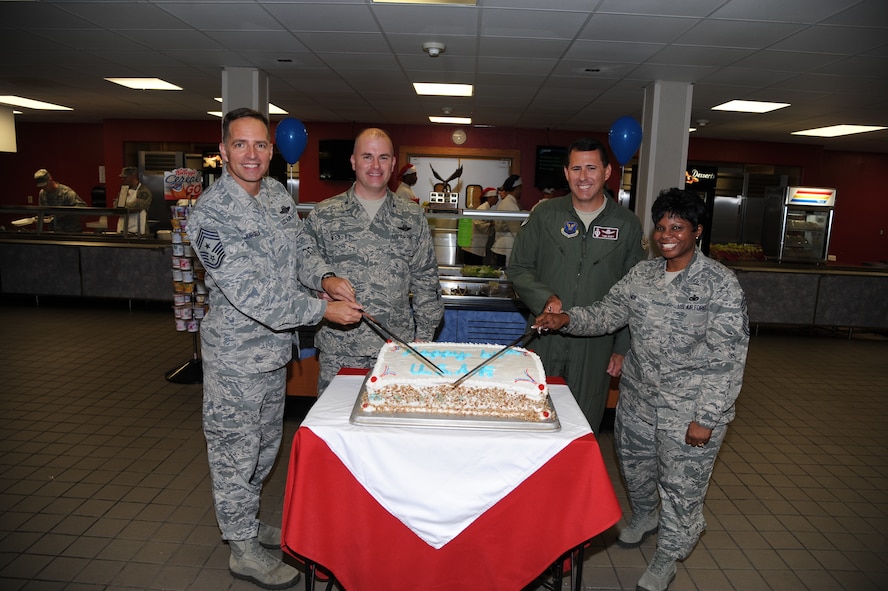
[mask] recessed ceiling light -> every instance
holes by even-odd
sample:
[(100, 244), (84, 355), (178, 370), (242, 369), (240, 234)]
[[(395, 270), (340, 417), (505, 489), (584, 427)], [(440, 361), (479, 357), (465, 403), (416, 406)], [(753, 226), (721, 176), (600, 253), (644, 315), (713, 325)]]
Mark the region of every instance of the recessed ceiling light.
[(418, 95), (447, 96), (457, 96), (468, 97), (473, 96), (473, 85), (467, 84), (426, 83), (413, 83), (414, 89)]
[(468, 117), (442, 116), (430, 116), (429, 118), (430, 122), (435, 123), (460, 124), (465, 125), (469, 125), (472, 123), (472, 119)]
[(764, 113), (786, 107), (791, 105), (788, 103), (783, 103), (756, 101), (733, 100), (711, 108), (714, 110), (741, 112), (760, 113)]
[[(288, 112), (277, 106), (269, 102), (269, 115), (284, 115), (288, 114)], [(222, 97), (213, 97), (216, 102), (222, 103), (223, 101)]]
[(882, 126), (874, 126), (852, 125), (843, 124), (793, 132), (792, 135), (800, 135), (822, 137), (834, 137), (881, 130), (888, 129), (888, 127)]
[(468, 5), (473, 6), (477, 5), (477, 0), (372, 0), (373, 3), (412, 4), (436, 4), (459, 5)]
[(697, 128), (693, 127), (690, 127), (688, 131), (690, 133), (697, 131)]
[(108, 81), (129, 88), (139, 90), (174, 90), (181, 91), (183, 88), (157, 78), (104, 78)]
[(0, 103), (32, 109), (45, 110), (73, 110), (72, 108), (22, 97), (9, 95), (10, 96), (0, 96)]

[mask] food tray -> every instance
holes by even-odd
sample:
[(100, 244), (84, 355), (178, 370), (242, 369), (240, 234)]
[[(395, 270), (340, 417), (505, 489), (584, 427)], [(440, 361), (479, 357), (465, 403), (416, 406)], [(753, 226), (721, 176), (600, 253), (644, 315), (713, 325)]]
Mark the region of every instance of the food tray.
[(545, 432), (555, 432), (561, 430), (561, 425), (552, 403), (551, 397), (547, 397), (547, 404), (551, 418), (537, 422), (533, 422), (504, 418), (480, 416), (425, 413), (396, 413), (364, 412), (361, 404), (365, 389), (363, 384), (359, 391), (349, 420), (350, 424), (373, 426), (406, 426), (426, 428), (469, 430), (495, 430)]

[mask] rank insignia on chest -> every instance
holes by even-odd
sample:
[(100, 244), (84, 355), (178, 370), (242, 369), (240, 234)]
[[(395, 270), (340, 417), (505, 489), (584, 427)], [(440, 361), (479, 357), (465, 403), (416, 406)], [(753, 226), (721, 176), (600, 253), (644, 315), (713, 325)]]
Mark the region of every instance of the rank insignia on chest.
[(201, 228), (195, 241), (196, 251), (204, 266), (209, 269), (217, 269), (221, 264), (224, 259), (225, 253), (218, 231)]
[(594, 226), (592, 233), (593, 238), (598, 239), (609, 240), (616, 241), (619, 236), (619, 228), (610, 227)]
[(561, 234), (567, 238), (571, 238), (575, 237), (579, 235), (579, 224), (574, 221), (565, 221), (563, 226), (561, 230)]

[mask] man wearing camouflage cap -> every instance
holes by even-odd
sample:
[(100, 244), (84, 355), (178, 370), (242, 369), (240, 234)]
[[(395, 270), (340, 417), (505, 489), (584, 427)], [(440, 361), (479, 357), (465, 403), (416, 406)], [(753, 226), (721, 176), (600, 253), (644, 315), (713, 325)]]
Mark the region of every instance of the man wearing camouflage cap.
[[(47, 169), (42, 168), (34, 173), (34, 179), (37, 186), (40, 190), (37, 203), (42, 206), (59, 207), (65, 206), (76, 207), (86, 207), (86, 204), (73, 189), (54, 180)], [(70, 215), (55, 215), (54, 231), (68, 233), (80, 233), (82, 229), (79, 217)]]
[(140, 181), (138, 167), (124, 167), (120, 174), (123, 185), (122, 189), (126, 191), (126, 195), (121, 197), (118, 201), (118, 206), (123, 206), (131, 210), (130, 214), (118, 220), (117, 231), (122, 233), (125, 227), (128, 234), (142, 235), (147, 234), (147, 213), (152, 200), (152, 192)]

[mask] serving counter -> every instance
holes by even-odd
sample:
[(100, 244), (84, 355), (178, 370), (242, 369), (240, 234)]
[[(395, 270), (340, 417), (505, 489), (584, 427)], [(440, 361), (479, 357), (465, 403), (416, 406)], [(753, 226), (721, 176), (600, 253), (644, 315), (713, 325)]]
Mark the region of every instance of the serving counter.
[(750, 325), (779, 324), (856, 329), (888, 329), (888, 268), (870, 267), (842, 267), (823, 265), (743, 262), (727, 264), (735, 273), (746, 294)]

